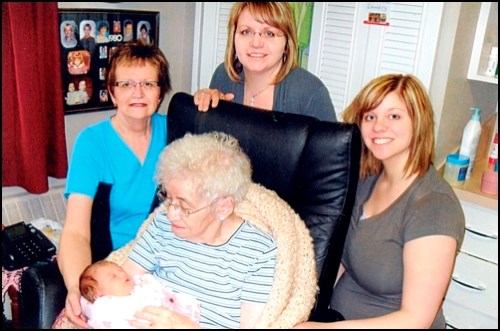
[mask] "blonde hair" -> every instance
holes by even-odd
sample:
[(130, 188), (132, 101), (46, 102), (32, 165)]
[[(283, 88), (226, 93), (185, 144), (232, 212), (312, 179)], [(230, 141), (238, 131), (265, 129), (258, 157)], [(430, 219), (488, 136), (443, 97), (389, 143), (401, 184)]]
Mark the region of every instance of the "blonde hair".
[(237, 29), (238, 21), (244, 9), (248, 9), (252, 16), (259, 22), (263, 22), (284, 32), (284, 36), (287, 40), (283, 56), (283, 64), (280, 70), (277, 74), (273, 83), (276, 84), (280, 82), (287, 76), (290, 71), (298, 65), (298, 46), (296, 30), (292, 7), (288, 2), (237, 2), (232, 6), (228, 26), (228, 42), (226, 48), (224, 62), (225, 68), (230, 78), (234, 82), (241, 82), (240, 74), (243, 70), (242, 65), (237, 58), (234, 41)]
[(160, 156), (155, 177), (156, 184), (160, 185), (173, 179), (188, 178), (197, 188), (197, 193), (200, 197), (211, 200), (221, 197), (233, 196), (236, 202), (243, 199), (251, 183), (252, 170), (250, 160), (240, 147), (238, 141), (233, 137), (221, 132), (213, 132), (196, 135), (188, 133), (183, 137), (168, 144)]
[[(404, 171), (407, 176), (415, 174), (419, 177), (423, 176), (432, 164), (434, 156), (434, 129), (433, 108), (428, 95), (422, 83), (414, 76), (410, 74), (405, 75), (401, 74), (388, 74), (378, 77), (372, 80), (365, 86), (361, 90), (351, 103), (345, 110), (343, 116), (344, 122), (357, 124), (360, 128), (365, 113), (377, 107), (389, 93), (395, 92), (404, 103), (408, 111), (412, 124), (413, 131), (410, 146), (409, 157), (404, 167)], [(360, 170), (360, 178), (381, 173), (383, 166), (381, 161), (374, 157), (363, 142), (362, 147)]]

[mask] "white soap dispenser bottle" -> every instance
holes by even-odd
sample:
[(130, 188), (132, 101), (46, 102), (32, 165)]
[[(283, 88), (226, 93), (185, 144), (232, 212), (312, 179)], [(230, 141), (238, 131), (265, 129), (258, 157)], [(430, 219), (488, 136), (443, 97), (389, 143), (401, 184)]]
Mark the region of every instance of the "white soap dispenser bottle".
[(460, 151), (459, 153), (469, 157), (470, 161), (466, 176), (466, 180), (470, 177), (473, 169), (477, 148), (481, 133), (480, 112), (480, 108), (471, 108), (472, 114), (471, 118), (464, 128), (461, 144)]

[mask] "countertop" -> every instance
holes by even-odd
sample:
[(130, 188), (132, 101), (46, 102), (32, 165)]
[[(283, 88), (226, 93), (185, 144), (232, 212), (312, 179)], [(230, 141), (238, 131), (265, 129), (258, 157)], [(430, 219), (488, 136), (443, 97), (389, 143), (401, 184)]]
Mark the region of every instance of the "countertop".
[[(477, 152), (473, 170), (471, 176), (463, 185), (463, 187), (454, 187), (454, 190), (460, 200), (472, 203), (498, 212), (498, 195), (492, 195), (484, 193), (480, 190), (482, 177), (484, 170), (487, 169), (487, 165), (489, 148), (492, 131), (497, 117), (495, 116), (483, 126)], [(442, 174), (443, 169), (441, 169)]]

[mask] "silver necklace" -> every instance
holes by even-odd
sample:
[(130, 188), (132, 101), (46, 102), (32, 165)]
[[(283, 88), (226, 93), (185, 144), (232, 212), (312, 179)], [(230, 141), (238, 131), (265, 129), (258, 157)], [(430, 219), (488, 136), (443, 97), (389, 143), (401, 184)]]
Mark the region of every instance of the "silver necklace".
[(254, 106), (255, 102), (255, 97), (256, 97), (265, 91), (270, 85), (267, 85), (266, 87), (254, 94), (252, 94), (252, 92), (250, 88), (251, 87), (248, 87), (252, 95), (251, 97), (250, 104), (252, 106)]

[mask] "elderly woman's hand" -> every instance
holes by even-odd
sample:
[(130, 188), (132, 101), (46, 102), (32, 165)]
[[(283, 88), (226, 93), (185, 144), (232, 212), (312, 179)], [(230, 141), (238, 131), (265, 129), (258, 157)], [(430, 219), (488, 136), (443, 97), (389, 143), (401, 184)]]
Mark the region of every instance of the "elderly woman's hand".
[(131, 320), (130, 324), (135, 327), (141, 329), (197, 329), (201, 328), (200, 325), (193, 321), (188, 317), (165, 308), (152, 306), (147, 306), (133, 316), (141, 320)]
[(203, 112), (208, 111), (209, 106), (216, 107), (220, 100), (232, 101), (234, 98), (234, 93), (227, 93), (225, 94), (220, 91), (216, 89), (210, 89), (202, 89), (194, 93), (194, 103), (198, 106), (198, 110)]

